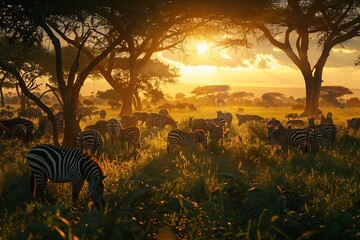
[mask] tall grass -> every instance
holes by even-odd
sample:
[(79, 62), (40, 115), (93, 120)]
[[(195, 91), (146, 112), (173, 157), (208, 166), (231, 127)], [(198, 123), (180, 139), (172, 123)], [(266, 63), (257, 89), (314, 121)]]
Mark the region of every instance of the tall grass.
[[(77, 207), (71, 206), (71, 188), (69, 184), (60, 184), (50, 183), (47, 190), (47, 195), (50, 205), (31, 204), (29, 181), (29, 170), (25, 158), (28, 148), (11, 141), (0, 141), (0, 230), (0, 238), (7, 239), (155, 239), (165, 235), (182, 239), (297, 239), (357, 239), (360, 234), (360, 194), (359, 190), (360, 156), (360, 133), (348, 130), (343, 126), (349, 113), (342, 113), (337, 109), (325, 109), (333, 112), (335, 122), (338, 126), (338, 133), (334, 150), (323, 144), (316, 155), (308, 155), (301, 153), (295, 148), (290, 149), (289, 155), (285, 160), (278, 153), (277, 146), (267, 141), (265, 126), (251, 123), (237, 126), (235, 121), (225, 141), (225, 147), (213, 146), (204, 151), (200, 146), (193, 151), (188, 148), (180, 148), (177, 153), (169, 156), (166, 152), (166, 131), (162, 133), (151, 131), (142, 126), (141, 149), (136, 159), (132, 154), (120, 152), (119, 145), (106, 145), (103, 153), (99, 160), (108, 177), (105, 181), (105, 196), (108, 205), (103, 214), (94, 209), (86, 193), (86, 184), (81, 193)], [(318, 196), (298, 212), (280, 211), (277, 189), (278, 185), (301, 194), (312, 192)], [(171, 113), (182, 128), (186, 128), (188, 116), (215, 118), (215, 108), (202, 108), (199, 112)], [(274, 116), (284, 120), (285, 114), (292, 111), (285, 109), (267, 109), (255, 108), (245, 108), (245, 112), (270, 117)], [(93, 119), (81, 125), (90, 124), (98, 119)], [(236, 107), (227, 109), (236, 114)]]

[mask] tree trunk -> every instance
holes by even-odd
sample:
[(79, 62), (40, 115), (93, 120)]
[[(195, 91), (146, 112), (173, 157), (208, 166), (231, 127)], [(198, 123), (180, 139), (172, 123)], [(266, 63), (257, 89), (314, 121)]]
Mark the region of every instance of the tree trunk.
[(135, 102), (136, 102), (135, 109), (137, 111), (141, 111), (142, 109), (142, 103), (138, 93), (137, 92), (134, 94)]
[(320, 94), (321, 82), (322, 82), (321, 77), (321, 76), (314, 77), (310, 75), (311, 76), (304, 77), (306, 89), (306, 107), (304, 113), (305, 116), (311, 116), (315, 117), (318, 116), (318, 111)]
[(133, 93), (132, 89), (129, 89), (129, 86), (123, 95), (122, 94), (122, 99), (123, 103), (122, 104), (122, 108), (120, 114), (120, 116), (131, 116), (132, 114), (132, 107)]
[(76, 145), (76, 137), (80, 130), (81, 130), (79, 124), (79, 119), (76, 118), (76, 104), (78, 100), (79, 93), (73, 92), (72, 90), (66, 89), (69, 91), (66, 91), (66, 96), (64, 100), (64, 111), (63, 109), (64, 114), (65, 126), (64, 133), (64, 137), (62, 145), (64, 147), (70, 148), (74, 148)]
[(1, 107), (4, 108), (5, 106), (5, 101), (3, 92), (3, 88), (2, 85), (3, 81), (1, 81), (0, 84), (0, 89), (1, 103)]

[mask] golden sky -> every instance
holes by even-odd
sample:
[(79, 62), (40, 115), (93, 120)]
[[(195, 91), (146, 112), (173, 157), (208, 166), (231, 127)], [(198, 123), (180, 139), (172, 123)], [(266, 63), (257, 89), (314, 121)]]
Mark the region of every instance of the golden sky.
[[(199, 86), (217, 84), (226, 84), (235, 87), (238, 92), (239, 87), (284, 88), (304, 88), (304, 81), (299, 70), (283, 52), (279, 49), (274, 47), (265, 41), (258, 44), (254, 44), (252, 48), (248, 49), (243, 48), (231, 49), (227, 49), (216, 47), (214, 43), (203, 39), (190, 39), (184, 46), (185, 52), (173, 52), (167, 51), (158, 53), (154, 56), (172, 67), (176, 67), (180, 69), (181, 76), (179, 80), (179, 84), (165, 88), (165, 91), (169, 90), (171, 95), (181, 92), (187, 94), (197, 85)], [(351, 89), (360, 89), (360, 66), (355, 66), (354, 62), (360, 54), (360, 37), (350, 41), (344, 46), (338, 46), (332, 49), (323, 73), (323, 85), (339, 85), (347, 87)], [(85, 85), (83, 95), (89, 95), (89, 91), (96, 91), (104, 87), (105, 82), (99, 81), (93, 81), (89, 80)], [(320, 52), (314, 40), (311, 41), (309, 52), (309, 57), (312, 67), (318, 58)], [(186, 84), (193, 87), (191, 90), (184, 87)], [(109, 86), (104, 88), (109, 90)]]

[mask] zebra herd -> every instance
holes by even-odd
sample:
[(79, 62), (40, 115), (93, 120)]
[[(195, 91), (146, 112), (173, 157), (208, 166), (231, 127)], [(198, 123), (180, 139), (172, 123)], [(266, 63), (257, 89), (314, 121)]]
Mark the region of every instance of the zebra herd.
[[(172, 129), (167, 133), (166, 142), (166, 149), (168, 153), (173, 153), (178, 146), (190, 146), (192, 151), (199, 143), (204, 149), (208, 149), (208, 141), (223, 146), (224, 135), (232, 126), (233, 115), (231, 113), (218, 111), (215, 118), (196, 118), (189, 116), (187, 129), (179, 129), (177, 123), (166, 110), (162, 110), (157, 113), (136, 112), (129, 116), (125, 116), (120, 119), (112, 118), (106, 121), (102, 118), (93, 125), (89, 125), (76, 136), (76, 148), (70, 149), (44, 144), (39, 145), (31, 149), (27, 155), (27, 160), (31, 170), (33, 195), (37, 201), (46, 201), (45, 190), (48, 180), (56, 182), (72, 182), (72, 199), (75, 204), (85, 180), (89, 183), (88, 194), (98, 206), (103, 207), (104, 203), (103, 193), (104, 189), (103, 181), (105, 177), (99, 164), (93, 156), (100, 157), (105, 140), (111, 144), (120, 143), (123, 149), (139, 149), (141, 133), (139, 126), (146, 123), (147, 129), (157, 128), (161, 132), (169, 125)], [(314, 119), (310, 118), (307, 126), (302, 128), (284, 127), (280, 121), (274, 118), (269, 120), (257, 115), (244, 115), (236, 114), (239, 126), (250, 121), (262, 124), (266, 120), (266, 128), (268, 135), (268, 139), (272, 139), (278, 142), (285, 155), (288, 151), (289, 146), (297, 146), (304, 151), (315, 152), (322, 139), (326, 139), (333, 147), (335, 140), (337, 129), (332, 120), (332, 116), (322, 117), (320, 123), (316, 125)], [(52, 133), (52, 125), (46, 117), (39, 117), (39, 127), (34, 131), (34, 123), (30, 120), (18, 117), (16, 118), (0, 120), (0, 130), (1, 136), (22, 137), (25, 142), (31, 142), (34, 137), (38, 138)], [(62, 113), (55, 115), (59, 132), (63, 131), (64, 126)], [(358, 130), (360, 123), (359, 118), (348, 120), (349, 127)], [(287, 198), (292, 194), (284, 191), (283, 195)], [(302, 201), (308, 199), (304, 197), (300, 202), (293, 203), (300, 206)]]

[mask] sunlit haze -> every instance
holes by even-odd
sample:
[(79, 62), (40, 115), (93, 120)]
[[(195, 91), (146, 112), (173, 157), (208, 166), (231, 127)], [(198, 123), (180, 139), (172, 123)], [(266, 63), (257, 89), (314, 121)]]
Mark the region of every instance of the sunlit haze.
[[(170, 95), (174, 95), (179, 92), (184, 92), (187, 96), (197, 86), (221, 84), (231, 85), (232, 91), (240, 91), (246, 89), (251, 92), (251, 88), (262, 89), (259, 94), (268, 91), (284, 89), (283, 94), (289, 95), (289, 89), (293, 89), (292, 94), (296, 97), (301, 97), (305, 95), (303, 76), (299, 70), (283, 52), (279, 49), (274, 47), (265, 41), (255, 45), (250, 49), (242, 48), (234, 49), (217, 47), (210, 41), (202, 39), (193, 39), (184, 45), (186, 55), (178, 52), (165, 51), (156, 53), (155, 57), (172, 67), (178, 68), (181, 75), (177, 84), (173, 85), (164, 86), (163, 90)], [(348, 97), (353, 97), (357, 96), (360, 88), (360, 66), (355, 66), (354, 62), (359, 54), (360, 48), (360, 41), (358, 38), (352, 40), (343, 47), (339, 46), (333, 48), (324, 69), (323, 78), (323, 85), (331, 86), (338, 85), (344, 86), (354, 90), (354, 95)], [(83, 91), (83, 95), (88, 95), (92, 92), (103, 89), (108, 89), (111, 87), (103, 80), (89, 80), (85, 85)], [(311, 42), (309, 54), (309, 58), (312, 65), (318, 58), (319, 50), (315, 42)]]

